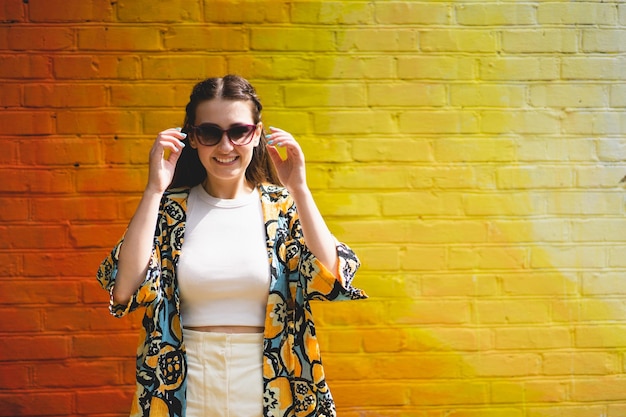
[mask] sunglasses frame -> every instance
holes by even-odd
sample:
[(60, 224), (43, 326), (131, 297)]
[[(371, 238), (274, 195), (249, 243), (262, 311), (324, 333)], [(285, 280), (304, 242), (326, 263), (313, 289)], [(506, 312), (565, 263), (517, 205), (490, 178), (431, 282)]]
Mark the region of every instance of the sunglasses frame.
[[(218, 145), (223, 137), (224, 133), (226, 133), (226, 135), (231, 144), (235, 146), (244, 146), (249, 144), (252, 140), (254, 136), (255, 131), (259, 124), (238, 124), (231, 127), (227, 129), (223, 129), (215, 124), (209, 123), (205, 123), (195, 126), (191, 126), (191, 133), (195, 138), (200, 145), (205, 146), (214, 146)], [(210, 126), (220, 131), (220, 137), (218, 141), (213, 144), (202, 143), (201, 135), (197, 134), (197, 131), (202, 129), (202, 126)], [(240, 128), (245, 127), (250, 129), (249, 133), (243, 137), (245, 142), (241, 143), (236, 143), (231, 137), (229, 132), (233, 129)]]

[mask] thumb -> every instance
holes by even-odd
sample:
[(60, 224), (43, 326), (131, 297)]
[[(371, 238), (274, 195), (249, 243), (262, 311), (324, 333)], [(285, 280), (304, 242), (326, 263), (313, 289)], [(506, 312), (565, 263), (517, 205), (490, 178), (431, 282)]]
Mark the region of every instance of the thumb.
[(276, 166), (280, 165), (283, 161), (281, 156), (276, 148), (272, 146), (267, 146), (267, 150), (270, 157), (274, 165)]

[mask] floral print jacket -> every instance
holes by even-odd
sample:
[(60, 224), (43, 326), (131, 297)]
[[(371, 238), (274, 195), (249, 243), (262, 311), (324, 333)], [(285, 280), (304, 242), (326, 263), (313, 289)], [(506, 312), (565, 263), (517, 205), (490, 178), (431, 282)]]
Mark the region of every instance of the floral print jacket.
[[(263, 183), (258, 187), (266, 230), (267, 250), (271, 279), (265, 320), (263, 378), (264, 389), (263, 412), (264, 417), (336, 417), (335, 405), (326, 383), (309, 300), (341, 300), (366, 298), (365, 292), (350, 285), (359, 265), (358, 257), (345, 245), (338, 242), (339, 280), (315, 258), (305, 245), (297, 212), (293, 201), (285, 188)], [(176, 278), (176, 269), (184, 238), (187, 203), (189, 188), (167, 190), (162, 199), (152, 254), (145, 279), (127, 305), (115, 304), (110, 296), (110, 312), (118, 318), (139, 307), (145, 307), (136, 364), (136, 391), (130, 413), (131, 417), (185, 417), (186, 361), (180, 313), (180, 301)], [(112, 294), (117, 272), (117, 261), (123, 237), (99, 267), (97, 278), (101, 285)]]

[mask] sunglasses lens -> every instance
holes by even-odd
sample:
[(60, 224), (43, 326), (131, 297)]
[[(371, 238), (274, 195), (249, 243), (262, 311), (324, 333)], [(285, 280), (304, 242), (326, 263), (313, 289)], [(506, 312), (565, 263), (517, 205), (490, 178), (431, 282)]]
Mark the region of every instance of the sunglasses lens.
[(221, 139), (222, 135), (222, 131), (218, 128), (214, 126), (205, 125), (195, 127), (198, 134), (198, 139), (202, 144), (211, 146), (217, 144)]
[(256, 126), (237, 126), (230, 128), (227, 132), (228, 137), (233, 141), (239, 143), (237, 142), (242, 142), (246, 140), (255, 127)]

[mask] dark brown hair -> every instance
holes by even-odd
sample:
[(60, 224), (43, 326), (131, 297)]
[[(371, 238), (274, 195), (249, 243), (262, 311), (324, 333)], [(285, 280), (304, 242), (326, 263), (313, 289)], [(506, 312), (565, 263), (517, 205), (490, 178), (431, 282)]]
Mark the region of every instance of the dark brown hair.
[[(238, 101), (246, 101), (250, 103), (254, 123), (258, 124), (261, 120), (261, 114), (262, 106), (254, 88), (246, 79), (236, 75), (227, 75), (220, 78), (210, 78), (196, 84), (191, 93), (189, 102), (186, 106), (186, 113), (182, 131), (188, 133), (195, 124), (196, 110), (200, 103), (217, 98)], [(199, 158), (197, 150), (189, 146), (189, 142), (186, 138), (184, 147), (178, 161), (170, 188), (185, 186), (192, 187), (203, 182), (207, 175), (206, 171)], [(251, 161), (245, 172), (246, 180), (254, 186), (267, 182), (281, 185), (266, 148), (267, 142), (263, 133), (261, 135), (259, 143), (254, 149)]]

